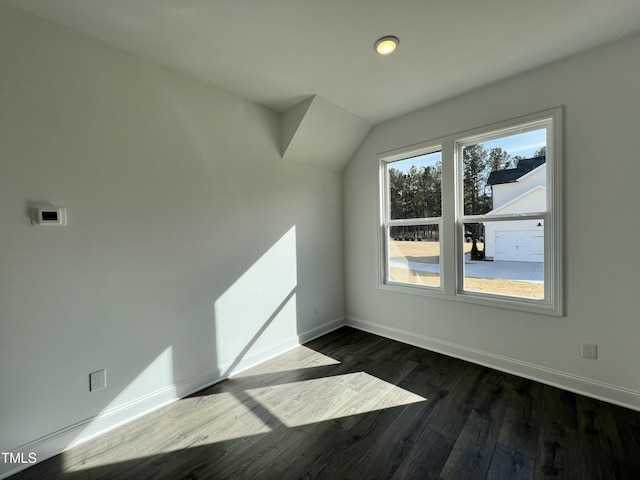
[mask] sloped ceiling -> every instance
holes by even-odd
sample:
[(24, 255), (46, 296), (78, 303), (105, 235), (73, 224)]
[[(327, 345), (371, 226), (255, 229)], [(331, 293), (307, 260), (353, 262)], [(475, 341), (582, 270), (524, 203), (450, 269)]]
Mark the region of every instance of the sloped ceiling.
[[(592, 48), (640, 31), (640, 0), (455, 0), (399, 0), (395, 2), (371, 0), (0, 0), (132, 53), (249, 99), (281, 113), (311, 98), (334, 105), (337, 118), (345, 111), (368, 124), (372, 125), (563, 57)], [(387, 33), (400, 37), (400, 48), (390, 57), (381, 57), (373, 51), (373, 42)], [(318, 132), (313, 144), (321, 137), (331, 141), (325, 132)], [(310, 136), (306, 133), (293, 144), (297, 146)]]
[(341, 170), (353, 155), (371, 128), (371, 125), (358, 117), (316, 95), (299, 103), (282, 113), (282, 141), (281, 152), (283, 159), (325, 166), (334, 170)]

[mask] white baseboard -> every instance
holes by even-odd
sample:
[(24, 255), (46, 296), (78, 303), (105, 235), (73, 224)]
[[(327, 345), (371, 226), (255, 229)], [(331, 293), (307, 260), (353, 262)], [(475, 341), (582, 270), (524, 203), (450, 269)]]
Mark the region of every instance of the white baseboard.
[(352, 317), (346, 319), (346, 325), (391, 339), (491, 368), (518, 376), (531, 379), (542, 383), (632, 409), (640, 411), (640, 392), (618, 386), (605, 383), (538, 365), (445, 341), (408, 331), (397, 329)]
[(259, 350), (256, 350), (246, 355), (241, 359), (220, 365), (218, 368), (222, 376), (218, 381), (243, 371), (264, 362), (289, 350), (301, 344), (306, 343), (316, 338), (324, 335), (345, 325), (345, 318), (338, 318), (316, 327), (312, 329), (281, 341)]
[(306, 343), (329, 333), (342, 327), (346, 325), (346, 318), (338, 318), (331, 321), (321, 325), (313, 329), (303, 333), (298, 336), (300, 344)]
[[(221, 380), (218, 370), (184, 380), (103, 412), (93, 417), (83, 420), (30, 442), (12, 449), (12, 453), (21, 453), (27, 458), (30, 453), (34, 453), (38, 462), (42, 461), (85, 442), (165, 406), (183, 397), (200, 390)], [(12, 464), (0, 463), (0, 480), (32, 465), (30, 464)]]
[[(311, 340), (343, 326), (346, 321), (342, 318), (338, 318), (307, 331), (303, 332), (259, 350), (250, 352), (237, 361), (217, 366), (215, 370), (181, 381), (119, 406), (105, 411), (93, 417), (81, 421), (10, 450), (14, 454), (21, 454), (26, 461), (30, 460), (29, 454), (35, 454), (38, 463), (134, 420), (187, 396), (217, 383), (234, 374), (259, 364)], [(0, 458), (0, 480), (8, 477), (31, 466), (31, 463), (17, 464), (5, 463)]]

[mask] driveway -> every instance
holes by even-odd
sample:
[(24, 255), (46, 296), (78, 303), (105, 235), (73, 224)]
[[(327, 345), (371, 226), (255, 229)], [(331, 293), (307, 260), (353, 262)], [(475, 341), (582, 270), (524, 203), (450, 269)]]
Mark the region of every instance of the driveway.
[[(484, 278), (525, 281), (535, 283), (544, 283), (543, 262), (492, 261), (471, 261), (468, 253), (465, 257), (465, 277)], [(390, 259), (390, 266), (428, 272), (439, 273), (440, 269), (440, 264), (431, 264), (412, 261), (408, 261), (403, 257), (394, 257)]]

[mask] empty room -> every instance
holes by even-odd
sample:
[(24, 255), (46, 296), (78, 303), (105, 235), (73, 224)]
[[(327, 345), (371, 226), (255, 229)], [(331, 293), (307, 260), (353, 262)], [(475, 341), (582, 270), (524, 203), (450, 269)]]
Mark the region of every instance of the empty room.
[(638, 299), (640, 174), (640, 3), (636, 0), (489, 1), (135, 0), (0, 0), (0, 479), (397, 479), (640, 479), (640, 303)]

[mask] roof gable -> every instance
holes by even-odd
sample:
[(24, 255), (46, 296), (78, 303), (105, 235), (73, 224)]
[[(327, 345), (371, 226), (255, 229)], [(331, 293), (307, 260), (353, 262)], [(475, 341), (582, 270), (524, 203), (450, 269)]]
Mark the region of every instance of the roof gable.
[(527, 178), (536, 174), (536, 173), (541, 171), (546, 168), (546, 163), (543, 163), (543, 164), (535, 168), (516, 180), (516, 182), (521, 182)]
[[(506, 203), (494, 209), (487, 213), (487, 215), (495, 215), (501, 213), (524, 213), (516, 207), (521, 202), (528, 197), (529, 197), (537, 192), (546, 192), (546, 187), (538, 185), (520, 195)], [(540, 210), (541, 212), (546, 208), (543, 206)]]
[(495, 185), (515, 182), (525, 175), (539, 167), (546, 162), (546, 156), (540, 156), (521, 160), (520, 160), (516, 168), (504, 169), (491, 172), (487, 180), (487, 185)]

